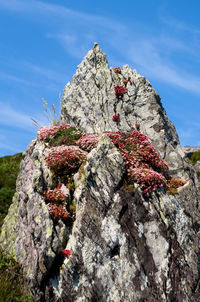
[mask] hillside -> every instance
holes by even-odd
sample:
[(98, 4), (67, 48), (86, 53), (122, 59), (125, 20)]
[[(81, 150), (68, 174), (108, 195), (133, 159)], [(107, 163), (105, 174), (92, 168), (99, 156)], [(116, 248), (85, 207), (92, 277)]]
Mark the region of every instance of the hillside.
[(22, 159), (22, 153), (19, 153), (12, 156), (8, 156), (2, 157), (0, 159), (0, 227), (2, 224), (3, 220), (7, 214), (8, 210), (9, 207), (12, 201), (12, 198), (16, 190), (16, 181), (19, 171), (20, 163)]

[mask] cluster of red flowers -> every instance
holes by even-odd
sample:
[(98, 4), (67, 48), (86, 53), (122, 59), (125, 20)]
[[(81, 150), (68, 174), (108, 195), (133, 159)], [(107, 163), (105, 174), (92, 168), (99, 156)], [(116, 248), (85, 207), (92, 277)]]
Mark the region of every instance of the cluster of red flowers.
[(127, 169), (128, 173), (129, 180), (131, 180), (135, 182), (140, 185), (140, 187), (144, 195), (149, 191), (154, 191), (159, 187), (167, 186), (166, 185), (166, 180), (164, 176), (160, 173), (153, 171), (155, 170), (140, 168), (135, 168), (131, 167)]
[(68, 219), (66, 218), (70, 217), (70, 213), (65, 209), (64, 205), (59, 205), (51, 203), (47, 204), (50, 215), (54, 221), (56, 221), (61, 218), (64, 219)]
[(50, 202), (60, 202), (65, 201), (66, 197), (67, 197), (66, 194), (68, 191), (68, 190), (64, 184), (59, 184), (56, 188), (52, 190), (44, 191), (44, 196), (45, 200), (48, 200)]
[(181, 179), (176, 178), (172, 177), (174, 178), (169, 179), (167, 183), (167, 187), (177, 189), (179, 187), (184, 185), (185, 183), (186, 182)]
[[(149, 141), (147, 136), (138, 131), (135, 130), (130, 132), (124, 132), (120, 131), (116, 132), (103, 132), (108, 135), (119, 150), (125, 162), (128, 175), (128, 179), (138, 183), (140, 186), (144, 194), (145, 194), (149, 191), (155, 190), (157, 187), (161, 187), (166, 185), (166, 180), (165, 178), (168, 174), (168, 167), (166, 162), (162, 160), (158, 154), (155, 149)], [(87, 151), (89, 151), (93, 148), (97, 146), (98, 142), (98, 135), (91, 135), (87, 137), (80, 138), (78, 143), (80, 147)], [(137, 128), (140, 126), (137, 124)]]
[(166, 163), (159, 156), (155, 149), (149, 141), (147, 136), (138, 131), (135, 130), (127, 133), (121, 131), (115, 132), (105, 132), (112, 140), (115, 145), (117, 146), (125, 161), (127, 167), (143, 168), (152, 169), (163, 174), (164, 174), (168, 171), (168, 167)]
[(77, 146), (69, 146), (61, 145), (61, 146), (49, 148), (50, 149), (46, 149), (45, 159), (49, 167), (53, 169), (58, 170), (64, 168), (68, 170), (72, 170), (78, 167), (79, 167), (83, 160), (85, 160), (86, 156), (87, 153), (82, 150)]
[(89, 152), (94, 148), (97, 146), (99, 140), (99, 136), (96, 134), (92, 134), (87, 136), (85, 135), (83, 135), (76, 143), (80, 148)]
[(69, 249), (61, 250), (61, 253), (64, 257), (69, 258), (70, 257), (72, 252), (72, 247), (69, 251)]
[(114, 67), (114, 72), (117, 73), (121, 73), (121, 68), (120, 67), (116, 67), (115, 69)]
[[(165, 161), (162, 160), (152, 145), (149, 141), (147, 136), (138, 131), (140, 128), (140, 124), (135, 124), (136, 130), (128, 132), (121, 132), (123, 131), (114, 132), (106, 131), (105, 134), (109, 136), (123, 157), (126, 167), (128, 177), (128, 181), (133, 181), (139, 184), (142, 190), (143, 194), (145, 194), (150, 191), (154, 191), (157, 187), (176, 188), (183, 185), (185, 182), (179, 179), (171, 178), (167, 183), (166, 176), (168, 179), (168, 167)], [(70, 173), (74, 169), (78, 168), (85, 159), (88, 151), (90, 151), (97, 146), (100, 137), (96, 134), (88, 135), (88, 136), (84, 135), (76, 142), (77, 147), (73, 145), (69, 146), (63, 145), (46, 149), (45, 159), (49, 167), (53, 169), (58, 170), (63, 168)], [(63, 205), (56, 205), (51, 202), (65, 201), (66, 197), (66, 192), (67, 188), (62, 184), (59, 184), (55, 189), (44, 192), (45, 199), (52, 203), (48, 203), (50, 214), (54, 220), (61, 218), (65, 218), (69, 217), (69, 213), (66, 210)], [(64, 125), (62, 126), (51, 126), (50, 131), (42, 131), (39, 136), (44, 140), (48, 137), (52, 137), (59, 129), (67, 129), (71, 127), (70, 125)], [(113, 116), (113, 121), (119, 122), (119, 113)], [(116, 85), (114, 88), (121, 87), (126, 90), (124, 87)], [(124, 91), (122, 94), (116, 94), (116, 96), (123, 95)]]
[(116, 122), (119, 122), (120, 120), (120, 114), (118, 113), (115, 115), (113, 115), (112, 120)]
[(48, 139), (53, 139), (56, 133), (60, 130), (64, 130), (72, 127), (71, 126), (70, 124), (69, 124), (65, 124), (67, 125), (51, 126), (40, 127), (38, 131), (38, 136), (39, 140), (44, 141), (46, 141)]
[(127, 88), (126, 88), (115, 83), (114, 86), (116, 98), (119, 99), (127, 92)]

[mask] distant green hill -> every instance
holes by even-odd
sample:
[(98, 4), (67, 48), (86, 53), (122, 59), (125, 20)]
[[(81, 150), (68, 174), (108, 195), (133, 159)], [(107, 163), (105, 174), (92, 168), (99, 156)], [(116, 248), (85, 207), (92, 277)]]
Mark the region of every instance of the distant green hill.
[[(0, 301), (5, 302), (15, 301), (24, 302), (33, 302), (33, 300), (27, 292), (24, 282), (20, 265), (11, 257), (4, 251), (0, 247)], [(11, 156), (0, 157), (0, 228), (7, 213), (10, 205), (12, 201), (12, 198), (15, 192), (16, 186), (16, 181), (19, 171), (20, 163), (22, 159), (22, 152)]]
[(19, 153), (12, 156), (10, 156), (0, 157), (0, 227), (2, 224), (3, 220), (5, 217), (8, 211), (8, 209), (12, 201), (12, 198), (15, 192), (17, 175), (18, 175), (20, 163), (22, 159), (22, 153)]

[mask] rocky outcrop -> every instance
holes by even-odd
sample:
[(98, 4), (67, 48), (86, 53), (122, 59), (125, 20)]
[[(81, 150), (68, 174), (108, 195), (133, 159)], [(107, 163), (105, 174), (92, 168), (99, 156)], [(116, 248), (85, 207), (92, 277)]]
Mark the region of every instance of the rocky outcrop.
[(62, 272), (59, 290), (61, 301), (190, 301), (195, 301), (199, 296), (198, 277), (198, 257), (199, 245), (198, 238), (195, 228), (199, 226), (199, 207), (192, 181), (187, 184), (180, 190), (178, 195), (172, 197), (159, 191), (146, 201), (138, 190), (131, 192), (124, 189), (120, 184), (124, 170), (124, 166), (120, 155), (110, 141), (103, 136), (100, 141), (98, 147), (88, 155), (83, 175), (76, 175), (76, 190), (75, 195), (77, 203), (77, 214), (72, 233), (66, 247), (73, 250), (69, 265), (67, 259)]
[[(69, 123), (77, 126), (81, 128), (87, 133), (100, 133), (103, 131), (115, 131), (119, 130), (128, 131), (133, 130), (136, 123), (140, 124), (140, 128), (141, 132), (147, 135), (160, 154), (162, 158), (167, 161), (172, 173), (181, 176), (184, 174), (183, 169), (184, 164), (182, 159), (184, 155), (179, 143), (179, 139), (174, 126), (168, 119), (165, 111), (162, 106), (159, 96), (146, 79), (133, 70), (127, 65), (122, 67), (120, 73), (116, 73), (113, 68), (109, 68), (106, 56), (101, 50), (98, 44), (95, 44), (93, 49), (89, 51), (86, 56), (78, 67), (76, 73), (73, 77), (72, 82), (67, 84), (64, 90), (63, 103), (61, 111), (61, 121), (64, 123)], [(117, 99), (115, 95), (114, 84), (124, 85), (122, 81), (127, 81), (126, 87), (127, 91), (121, 99)], [(117, 113), (120, 113), (120, 122), (116, 123), (112, 121), (112, 116)]]
[[(25, 153), (17, 183), (17, 190), (1, 231), (0, 245), (15, 257), (23, 266), (24, 273), (35, 301), (72, 301), (76, 302), (97, 301), (119, 302), (136, 301), (196, 301), (200, 300), (199, 285), (199, 233), (200, 227), (199, 182), (189, 163), (184, 160), (184, 153), (180, 146), (177, 134), (173, 125), (168, 119), (157, 94), (146, 79), (125, 66), (117, 72), (109, 68), (105, 55), (96, 43), (79, 66), (71, 82), (65, 87), (60, 120), (64, 124), (69, 123), (81, 129), (87, 134), (98, 133), (100, 138), (97, 146), (90, 151), (83, 163), (73, 177), (75, 186), (72, 197), (76, 205), (76, 216), (73, 222), (67, 223), (62, 220), (53, 221), (44, 198), (44, 191), (54, 186), (55, 175), (45, 161), (45, 150), (48, 145), (37, 138), (29, 146)], [(160, 188), (150, 195), (144, 196), (138, 184), (125, 185), (125, 164), (121, 154), (108, 136), (102, 131), (133, 130), (136, 124), (140, 124), (141, 132), (147, 134), (161, 156), (169, 165), (171, 175), (182, 175), (186, 184), (178, 189), (178, 194), (170, 195)], [(114, 85), (126, 85), (127, 91), (120, 99), (116, 97)], [(113, 121), (111, 117), (119, 112), (120, 121)], [(68, 253), (65, 259), (61, 252), (64, 248)]]

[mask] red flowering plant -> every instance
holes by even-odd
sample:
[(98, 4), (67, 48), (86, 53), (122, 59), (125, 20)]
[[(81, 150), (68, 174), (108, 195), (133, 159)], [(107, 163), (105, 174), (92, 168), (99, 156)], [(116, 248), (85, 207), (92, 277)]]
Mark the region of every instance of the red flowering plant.
[(120, 67), (116, 67), (115, 69), (114, 67), (114, 72), (117, 73), (121, 73), (121, 68)]
[(120, 120), (120, 114), (118, 113), (115, 115), (113, 115), (112, 120), (116, 122), (119, 122)]
[(65, 220), (70, 217), (70, 214), (66, 209), (64, 205), (59, 205), (51, 203), (50, 202), (47, 206), (51, 217), (54, 221), (59, 221), (57, 220), (61, 219)]
[[(135, 131), (125, 132), (119, 131), (115, 132), (111, 132), (107, 131), (103, 133), (107, 134), (110, 137), (112, 141), (121, 153), (126, 165), (127, 174), (129, 183), (133, 181), (138, 183), (142, 189), (143, 195), (150, 191), (154, 191), (156, 188), (166, 186), (166, 177), (168, 177), (168, 167), (165, 161), (162, 160), (158, 154), (155, 149), (149, 141), (147, 136), (143, 134), (138, 131), (134, 130)], [(90, 151), (92, 147), (96, 147), (98, 143), (98, 135), (92, 135), (87, 138), (85, 136), (78, 141), (79, 146), (85, 150)], [(136, 180), (136, 176), (139, 178)]]
[(53, 169), (58, 170), (64, 168), (69, 171), (78, 168), (85, 159), (87, 154), (86, 152), (82, 150), (77, 146), (70, 146), (60, 145), (62, 146), (54, 147), (46, 149), (45, 159), (49, 167)]
[(76, 143), (80, 148), (89, 152), (94, 148), (97, 146), (99, 140), (99, 136), (96, 134), (92, 134), (87, 136), (85, 135), (83, 135)]
[(167, 182), (166, 192), (169, 194), (174, 195), (172, 194), (177, 194), (178, 192), (177, 188), (178, 189), (181, 185), (182, 187), (186, 182), (184, 180), (172, 177), (173, 178), (170, 178)]
[(172, 177), (174, 178), (169, 179), (168, 184), (168, 186), (172, 187), (176, 189), (181, 186), (183, 186), (186, 182), (184, 180), (176, 178)]
[(61, 253), (64, 257), (69, 258), (70, 257), (72, 252), (72, 248), (70, 249), (61, 250)]
[(56, 188), (52, 190), (50, 190), (44, 191), (44, 199), (49, 202), (55, 202), (57, 203), (62, 202), (66, 200), (69, 194), (69, 191), (65, 185), (61, 183), (62, 184), (58, 184)]
[(66, 125), (52, 126), (50, 126), (40, 127), (38, 131), (38, 138), (39, 140), (47, 142), (48, 141), (54, 138), (55, 134), (60, 130), (65, 130), (71, 128), (71, 125), (67, 124)]
[(122, 98), (123, 95), (127, 92), (127, 88), (126, 88), (115, 83), (114, 86), (116, 98), (118, 99)]
[(142, 168), (135, 168), (131, 167), (127, 169), (128, 173), (128, 177), (129, 181), (133, 181), (140, 185), (140, 187), (144, 195), (149, 191), (154, 191), (159, 187), (167, 186), (166, 185), (166, 180), (164, 176), (160, 173), (154, 171), (154, 170)]
[(152, 169), (163, 174), (166, 174), (168, 170), (168, 166), (159, 156), (155, 149), (149, 141), (147, 136), (135, 130), (127, 133), (121, 131), (115, 132), (105, 132), (112, 140), (113, 142), (118, 148), (124, 159), (127, 166), (128, 167), (132, 166), (137, 168), (139, 167)]
[(126, 86), (128, 82), (129, 81), (125, 79), (122, 81), (125, 86)]

